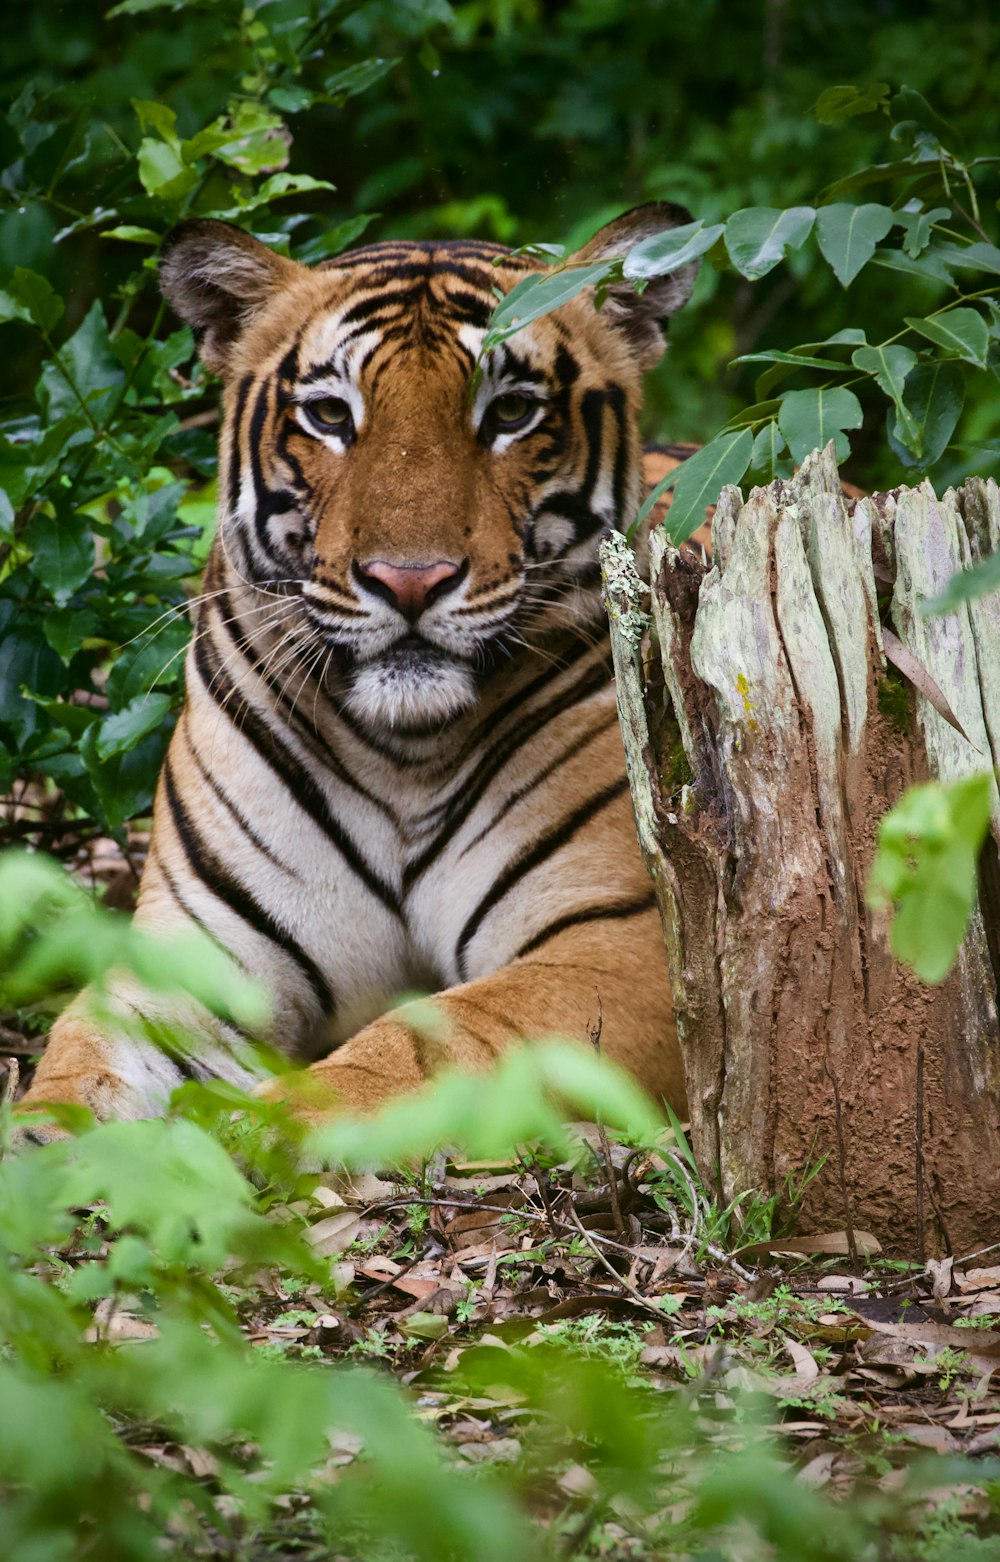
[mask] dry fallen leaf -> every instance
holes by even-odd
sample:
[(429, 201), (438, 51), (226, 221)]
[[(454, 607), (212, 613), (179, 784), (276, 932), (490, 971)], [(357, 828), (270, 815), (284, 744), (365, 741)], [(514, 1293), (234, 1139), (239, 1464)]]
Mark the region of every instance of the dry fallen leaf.
[[(851, 1247), (846, 1230), (791, 1238), (781, 1238), (749, 1244), (737, 1250), (734, 1256), (740, 1258), (761, 1254), (789, 1254), (793, 1256), (815, 1254), (850, 1256)], [(855, 1249), (859, 1255), (867, 1256), (881, 1252), (881, 1246), (876, 1237), (868, 1231), (858, 1230), (853, 1233)]]
[(305, 1230), (305, 1239), (319, 1256), (329, 1256), (343, 1251), (354, 1239), (361, 1224), (361, 1216), (354, 1210), (346, 1209), (319, 1222)]

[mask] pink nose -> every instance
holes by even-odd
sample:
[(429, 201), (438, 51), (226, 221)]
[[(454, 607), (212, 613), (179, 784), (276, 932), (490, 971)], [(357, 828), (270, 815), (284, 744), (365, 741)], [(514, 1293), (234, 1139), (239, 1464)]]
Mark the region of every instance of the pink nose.
[(425, 608), (459, 583), (465, 572), (465, 566), (449, 561), (437, 561), (432, 563), (397, 565), (377, 559), (363, 564), (356, 561), (354, 567), (356, 576), (364, 586), (375, 591), (389, 601), (411, 622), (415, 622)]

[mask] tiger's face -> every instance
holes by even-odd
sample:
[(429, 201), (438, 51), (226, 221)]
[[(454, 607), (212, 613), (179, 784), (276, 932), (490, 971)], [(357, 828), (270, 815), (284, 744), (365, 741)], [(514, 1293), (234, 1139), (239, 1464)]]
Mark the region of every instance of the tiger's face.
[[(497, 297), (543, 264), (487, 244), (386, 242), (359, 249), (313, 270), (290, 262), (226, 223), (195, 221), (175, 230), (166, 245), (160, 271), (166, 296), (199, 335), (202, 358), (225, 381), (220, 529), (228, 560), (245, 581), (297, 595), (302, 616), (301, 655), (335, 681), (346, 707), (367, 726), (407, 729), (444, 722), (475, 704), (482, 679), (519, 648), (537, 648), (559, 632), (594, 633), (602, 620), (596, 547), (602, 530), (628, 523), (638, 498), (640, 379), (663, 349), (662, 328), (693, 285), (693, 267), (656, 281), (638, 298), (630, 288), (613, 289), (599, 312), (590, 289), (481, 357), (480, 349)], [(575, 259), (585, 262), (623, 253), (642, 237), (690, 219), (681, 208), (658, 204), (640, 208), (601, 231)]]

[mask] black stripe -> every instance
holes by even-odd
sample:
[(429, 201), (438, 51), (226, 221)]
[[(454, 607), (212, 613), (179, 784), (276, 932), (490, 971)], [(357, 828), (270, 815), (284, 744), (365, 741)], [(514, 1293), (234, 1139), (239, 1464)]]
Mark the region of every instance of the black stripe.
[(589, 508), (595, 487), (600, 474), (601, 458), (603, 451), (604, 410), (607, 398), (604, 391), (592, 389), (586, 391), (581, 399), (580, 411), (586, 445), (586, 471), (577, 497)]
[(201, 634), (195, 642), (195, 663), (211, 698), (285, 785), (290, 798), (303, 809), (337, 849), (350, 868), (376, 898), (398, 919), (401, 915), (394, 890), (372, 869), (331, 811), (327, 800), (314, 780), (250, 704), (244, 700), (224, 671), (220, 662), (212, 663), (205, 636)]
[(522, 958), (567, 929), (593, 921), (629, 918), (640, 915), (656, 907), (655, 895), (650, 891), (646, 896), (634, 901), (615, 905), (587, 907), (556, 919), (526, 941), (515, 953), (514, 959)]
[(272, 863), (295, 878), (301, 877), (296, 871), (281, 861), (266, 843), (206, 767), (185, 725), (184, 735), (190, 753), (203, 780), (225, 810), (258, 850)]
[(458, 858), (463, 857), (490, 833), (496, 826), (516, 805), (565, 764), (576, 757), (595, 739), (618, 722), (617, 710), (613, 710), (582, 737), (574, 735), (573, 741), (529, 780), (514, 790), (488, 822), (462, 849)]
[(222, 627), (252, 671), (267, 687), (285, 718), (289, 728), (296, 727), (300, 739), (321, 766), (390, 819), (394, 817), (392, 809), (380, 798), (368, 790), (352, 775), (334, 752), (306, 710), (296, 707), (296, 699), (290, 701), (285, 691), (288, 682), (279, 690), (277, 681), (260, 660), (250, 640), (237, 625), (235, 616), (231, 611), (231, 602), (228, 596), (218, 596), (208, 607), (209, 611), (216, 610), (221, 616)]
[(536, 712), (484, 754), (476, 769), (474, 783), (465, 783), (457, 797), (447, 803), (437, 835), (418, 856), (404, 867), (402, 879), (403, 892), (405, 896), (434, 862), (476, 807), (496, 777), (514, 754), (554, 719), (605, 685), (609, 676), (606, 665), (600, 664), (592, 668), (555, 702)]
[(582, 826), (627, 790), (628, 781), (624, 773), (617, 780), (593, 795), (571, 813), (556, 827), (548, 831), (502, 873), (498, 877), (467, 920), (456, 943), (455, 958), (461, 981), (466, 979), (465, 951), (486, 917), (520, 880), (568, 843)]
[(617, 445), (615, 450), (612, 485), (612, 497), (613, 509), (612, 524), (623, 524), (629, 451), (629, 433), (625, 410), (625, 397), (623, 389), (616, 384), (608, 388), (608, 399), (616, 424)]
[(239, 506), (241, 485), (242, 465), (240, 450), (241, 427), (245, 413), (247, 401), (253, 381), (253, 374), (246, 374), (239, 384), (231, 426), (231, 432), (228, 455), (229, 469), (227, 473), (230, 515), (235, 516)]
[(176, 789), (169, 755), (163, 771), (164, 792), (174, 826), (191, 870), (211, 892), (254, 930), (283, 950), (297, 965), (311, 988), (323, 1014), (328, 1017), (335, 1005), (332, 992), (318, 966), (286, 929), (279, 924), (248, 889), (226, 871), (222, 864), (201, 838)]

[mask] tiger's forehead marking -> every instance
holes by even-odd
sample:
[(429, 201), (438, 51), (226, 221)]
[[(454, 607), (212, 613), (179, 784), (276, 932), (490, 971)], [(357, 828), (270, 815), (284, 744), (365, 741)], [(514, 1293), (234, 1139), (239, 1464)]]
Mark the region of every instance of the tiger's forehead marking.
[(514, 271), (519, 277), (539, 268), (536, 263), (492, 245), (461, 241), (405, 244), (388, 241), (348, 253), (315, 269), (317, 276), (329, 276), (334, 283), (330, 299), (305, 324), (300, 341), (299, 370), (301, 375), (341, 374), (356, 381), (378, 348), (390, 343), (399, 348), (438, 348), (466, 360), (471, 373), (496, 301), (498, 273)]

